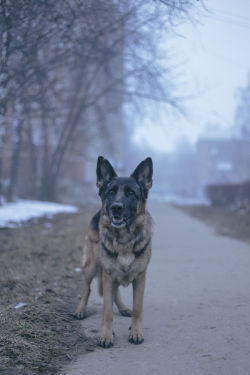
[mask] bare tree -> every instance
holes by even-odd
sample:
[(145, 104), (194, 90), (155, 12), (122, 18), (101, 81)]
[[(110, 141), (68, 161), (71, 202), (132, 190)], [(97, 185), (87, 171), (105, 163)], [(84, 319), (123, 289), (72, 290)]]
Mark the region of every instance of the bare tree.
[(114, 0), (88, 0), (83, 2), (76, 0), (66, 0), (60, 3), (49, 0), (38, 2), (34, 0), (0, 0), (1, 61), (0, 86), (1, 115), (0, 120), (0, 184), (3, 179), (1, 175), (1, 157), (8, 124), (12, 124), (10, 133), (12, 148), (11, 166), (9, 176), (8, 198), (12, 199), (17, 189), (21, 150), (27, 145), (32, 156), (31, 169), (35, 183), (33, 189), (40, 198), (52, 200), (56, 198), (56, 190), (65, 157), (71, 150), (71, 145), (79, 128), (86, 139), (90, 136), (89, 112), (102, 113), (102, 122), (97, 121), (91, 125), (98, 126), (105, 136), (110, 130), (103, 108), (107, 108), (107, 101), (116, 108), (118, 97), (121, 102), (125, 100), (133, 101), (142, 98), (147, 98), (175, 105), (176, 101), (171, 90), (171, 85), (162, 85), (162, 78), (170, 73), (160, 65), (157, 53), (157, 42), (161, 36), (162, 29), (170, 27), (178, 20), (188, 17), (195, 5), (195, 0), (143, 0), (118, 1)]

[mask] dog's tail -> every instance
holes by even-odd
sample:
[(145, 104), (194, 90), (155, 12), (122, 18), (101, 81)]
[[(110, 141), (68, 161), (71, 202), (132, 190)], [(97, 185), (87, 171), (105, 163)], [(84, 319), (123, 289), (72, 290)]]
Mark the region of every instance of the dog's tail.
[(103, 288), (102, 275), (102, 271), (101, 269), (98, 273), (97, 278), (97, 284), (98, 292), (100, 296), (103, 296)]

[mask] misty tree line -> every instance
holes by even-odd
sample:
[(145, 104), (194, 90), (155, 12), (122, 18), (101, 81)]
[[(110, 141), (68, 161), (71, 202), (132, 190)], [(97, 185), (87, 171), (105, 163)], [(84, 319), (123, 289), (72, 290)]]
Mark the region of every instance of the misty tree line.
[(18, 185), (18, 178), (24, 171), (20, 169), (20, 159), (23, 152), (30, 158), (29, 173), (33, 176), (30, 185), (30, 197), (48, 200), (56, 199), (56, 189), (63, 163), (79, 128), (88, 141), (89, 131), (88, 112), (91, 108), (101, 119), (94, 124), (103, 135), (110, 133), (109, 124), (105, 123), (105, 106), (103, 98), (109, 95), (114, 98), (118, 95), (122, 95), (124, 101), (134, 101), (140, 98), (148, 98), (175, 103), (170, 88), (162, 85), (162, 78), (167, 71), (162, 68), (157, 59), (157, 41), (163, 29), (167, 29), (171, 24), (188, 16), (196, 1), (190, 0), (119, 0), (63, 0), (57, 2), (53, 0), (0, 0), (0, 198), (4, 196), (9, 201), (15, 198)]

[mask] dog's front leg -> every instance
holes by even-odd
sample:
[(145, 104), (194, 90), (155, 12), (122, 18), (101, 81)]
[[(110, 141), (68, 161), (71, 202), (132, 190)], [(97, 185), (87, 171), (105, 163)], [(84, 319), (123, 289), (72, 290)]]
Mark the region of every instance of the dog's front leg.
[(111, 276), (104, 270), (103, 271), (103, 290), (104, 304), (103, 317), (102, 330), (102, 334), (99, 340), (99, 345), (103, 347), (104, 348), (108, 348), (113, 346), (114, 339), (113, 328), (113, 284)]
[(133, 281), (133, 307), (132, 320), (132, 324), (130, 329), (129, 342), (136, 344), (140, 344), (144, 341), (142, 331), (142, 317), (143, 301), (145, 285), (146, 277), (146, 269), (145, 271), (139, 274), (137, 278)]

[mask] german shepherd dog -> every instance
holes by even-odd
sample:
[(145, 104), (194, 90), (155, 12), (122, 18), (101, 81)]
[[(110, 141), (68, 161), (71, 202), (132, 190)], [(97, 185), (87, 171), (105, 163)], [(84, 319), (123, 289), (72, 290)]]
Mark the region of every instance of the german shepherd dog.
[[(132, 323), (130, 328), (129, 343), (140, 344), (144, 341), (142, 331), (142, 308), (147, 266), (150, 260), (152, 246), (151, 242), (152, 226), (151, 216), (146, 209), (146, 202), (148, 191), (152, 185), (153, 165), (150, 156), (140, 163), (130, 177), (118, 177), (109, 161), (99, 155), (97, 163), (97, 184), (102, 203), (102, 207), (91, 220), (89, 230), (85, 240), (83, 274), (83, 293), (75, 314), (78, 319), (84, 319), (86, 312), (86, 307), (90, 291), (90, 283), (96, 275), (99, 280), (99, 292), (104, 298), (102, 333), (98, 344), (104, 348), (112, 347), (114, 341), (113, 324), (113, 300), (122, 316), (132, 316)], [(133, 312), (123, 304), (118, 287), (121, 285), (126, 287), (131, 282), (133, 286)]]

